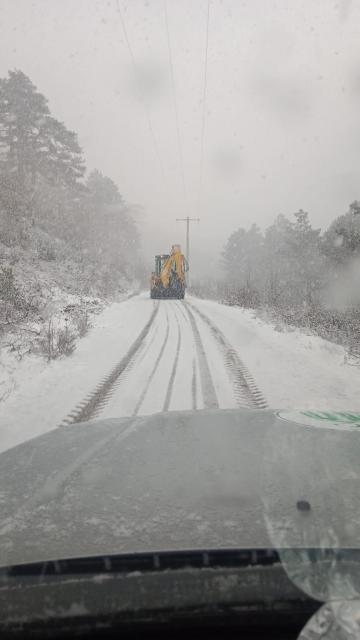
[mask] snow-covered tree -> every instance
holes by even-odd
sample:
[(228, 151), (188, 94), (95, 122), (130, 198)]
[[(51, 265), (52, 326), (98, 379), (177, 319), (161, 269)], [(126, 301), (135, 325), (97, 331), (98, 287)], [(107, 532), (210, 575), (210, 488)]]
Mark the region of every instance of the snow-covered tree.
[(322, 258), (320, 250), (320, 229), (313, 229), (310, 223), (308, 213), (300, 209), (294, 216), (296, 221), (289, 228), (289, 232), (286, 239), (288, 254), (287, 266), (290, 289), (290, 300), (301, 303), (312, 304), (317, 296), (321, 285), (322, 271)]
[(253, 287), (259, 285), (259, 278), (261, 278), (261, 273), (263, 257), (263, 237), (258, 226), (254, 224), (247, 230), (240, 228), (231, 234), (222, 253), (222, 264), (227, 276), (228, 281), (242, 286)]
[(317, 298), (321, 289), (323, 274), (323, 259), (320, 249), (320, 229), (312, 229), (307, 212), (298, 210), (294, 223), (281, 214), (266, 231), (264, 238), (257, 226), (253, 225), (249, 230), (239, 229), (230, 236), (222, 255), (222, 263), (225, 269), (228, 283), (236, 287), (244, 287), (257, 293), (260, 299), (273, 305), (286, 304), (313, 304)]
[(131, 271), (136, 263), (138, 256), (139, 235), (136, 225), (131, 216), (130, 210), (119, 191), (118, 187), (110, 178), (95, 170), (90, 174), (86, 183), (87, 193), (86, 200), (87, 208), (89, 241), (95, 253), (101, 261), (110, 264), (117, 270), (119, 269), (125, 273)]
[(39, 92), (30, 80), (22, 71), (9, 71), (8, 77), (0, 80), (0, 172), (16, 175), (22, 186), (33, 187), (38, 176), (42, 175), (53, 182), (60, 182), (71, 185), (84, 175), (85, 171), (82, 155), (82, 151), (78, 144), (76, 134), (68, 130), (65, 125), (51, 116), (46, 98)]
[(334, 267), (346, 265), (352, 259), (360, 257), (360, 215), (354, 215), (353, 211), (350, 206), (350, 210), (347, 213), (336, 218), (325, 233), (322, 242), (322, 250), (324, 254), (329, 260)]

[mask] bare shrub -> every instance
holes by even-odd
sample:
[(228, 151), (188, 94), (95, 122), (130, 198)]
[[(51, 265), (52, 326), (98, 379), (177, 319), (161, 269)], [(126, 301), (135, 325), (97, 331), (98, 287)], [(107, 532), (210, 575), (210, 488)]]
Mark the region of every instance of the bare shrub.
[(76, 321), (76, 325), (78, 333), (81, 338), (85, 336), (88, 332), (91, 327), (91, 325), (89, 319), (89, 315), (87, 311), (85, 311), (85, 312), (78, 316), (77, 320)]
[(42, 260), (47, 261), (55, 261), (56, 259), (56, 253), (54, 247), (48, 244), (40, 244), (37, 249), (39, 258)]
[(55, 331), (52, 317), (50, 318), (47, 324), (46, 332), (44, 337), (41, 341), (41, 346), (43, 350), (44, 355), (46, 355), (49, 361), (55, 357), (54, 355), (55, 351), (54, 345), (55, 341), (54, 339), (55, 335)]
[(17, 286), (13, 270), (11, 266), (0, 267), (0, 333), (5, 333), (11, 329), (20, 328), (20, 324), (26, 321), (33, 312), (37, 310), (37, 306), (33, 299), (26, 296), (24, 292)]
[(253, 309), (258, 307), (260, 303), (260, 294), (255, 288), (248, 286), (243, 287), (233, 287), (232, 289), (227, 287), (223, 290), (222, 302), (230, 306), (238, 305), (245, 308), (249, 308)]
[(75, 343), (76, 337), (74, 333), (68, 327), (67, 322), (64, 329), (59, 329), (57, 333), (57, 338), (56, 342), (57, 350), (57, 354), (60, 356), (64, 355), (69, 356), (74, 352), (75, 348)]
[(15, 284), (15, 280), (13, 268), (4, 266), (6, 267), (0, 267), (0, 299), (6, 302), (11, 302), (15, 304), (17, 300), (19, 294), (17, 288)]
[(65, 328), (57, 328), (54, 324), (53, 318), (50, 318), (48, 322), (45, 334), (41, 342), (42, 351), (49, 361), (62, 356), (68, 356), (74, 353), (76, 336), (74, 332), (70, 330), (66, 322)]

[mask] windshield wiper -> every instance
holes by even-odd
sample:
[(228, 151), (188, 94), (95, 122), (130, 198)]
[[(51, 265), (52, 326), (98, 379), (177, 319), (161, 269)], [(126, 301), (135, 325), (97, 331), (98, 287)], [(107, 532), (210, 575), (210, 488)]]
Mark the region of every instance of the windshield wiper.
[(184, 569), (189, 568), (199, 569), (204, 568), (216, 569), (229, 567), (233, 568), (269, 566), (280, 563), (279, 553), (272, 549), (231, 549), (215, 550), (166, 551), (150, 553), (145, 552), (141, 553), (96, 556), (72, 558), (13, 565), (8, 567), (0, 568), (0, 580), (5, 577), (14, 577), (18, 578), (22, 576), (39, 577), (58, 575), (64, 576), (77, 574), (84, 575), (104, 573), (129, 573), (135, 571), (147, 572)]
[(110, 555), (62, 559), (3, 567), (0, 571), (0, 631), (44, 632), (86, 629), (92, 632), (101, 627), (124, 629), (145, 624), (147, 629), (150, 625), (197, 625), (232, 624), (237, 627), (254, 629), (265, 624), (270, 629), (293, 628), (297, 634), (321, 604), (308, 597), (291, 582), (282, 566), (278, 552), (272, 549), (201, 549), (192, 550)]

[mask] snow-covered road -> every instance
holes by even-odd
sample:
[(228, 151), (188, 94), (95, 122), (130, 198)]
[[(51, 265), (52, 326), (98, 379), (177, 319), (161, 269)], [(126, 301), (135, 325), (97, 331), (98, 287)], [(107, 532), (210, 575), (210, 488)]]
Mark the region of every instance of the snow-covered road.
[[(104, 418), (124, 416), (146, 415), (168, 410), (248, 407), (266, 407), (265, 401), (256, 389), (249, 373), (218, 330), (217, 332), (207, 323), (211, 321), (191, 302), (167, 300), (152, 302), (153, 309), (152, 314), (139, 341), (136, 341), (136, 349), (133, 355), (125, 358), (125, 368), (112, 384), (108, 385), (107, 376), (97, 391), (99, 402), (92, 396), (79, 406), (80, 418), (99, 417)], [(78, 414), (76, 410), (69, 421), (78, 421)]]
[(344, 363), (344, 351), (341, 347), (297, 330), (281, 332), (257, 318), (253, 312), (190, 297), (183, 301), (172, 300), (154, 301), (145, 293), (109, 307), (97, 318), (89, 334), (79, 344), (72, 357), (46, 364), (36, 358), (25, 359), (17, 371), (15, 391), (0, 405), (0, 451), (61, 425), (96, 418), (143, 415), (170, 410), (237, 407), (360, 410), (360, 370)]

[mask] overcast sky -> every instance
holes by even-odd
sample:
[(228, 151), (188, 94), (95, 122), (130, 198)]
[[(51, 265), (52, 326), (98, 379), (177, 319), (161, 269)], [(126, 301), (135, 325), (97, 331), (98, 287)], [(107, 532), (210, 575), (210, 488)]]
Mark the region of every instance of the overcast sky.
[[(207, 12), (208, 0), (53, 0), (0, 0), (0, 76), (17, 67), (27, 74), (48, 100), (52, 114), (78, 133), (89, 170), (96, 168), (113, 178), (127, 201), (141, 205), (147, 253), (165, 252), (173, 242), (184, 242), (184, 228), (174, 218), (194, 215), (202, 221), (193, 225), (192, 242), (196, 263), (205, 256), (212, 265), (231, 230), (256, 222), (264, 228), (280, 213), (291, 215), (300, 208), (308, 210), (315, 226), (325, 227), (334, 217), (346, 211), (350, 202), (360, 197), (360, 0), (210, 0), (205, 118), (203, 113)], [(174, 85), (172, 80), (166, 22), (167, 10)], [(201, 172), (201, 143), (203, 130), (203, 167)]]

